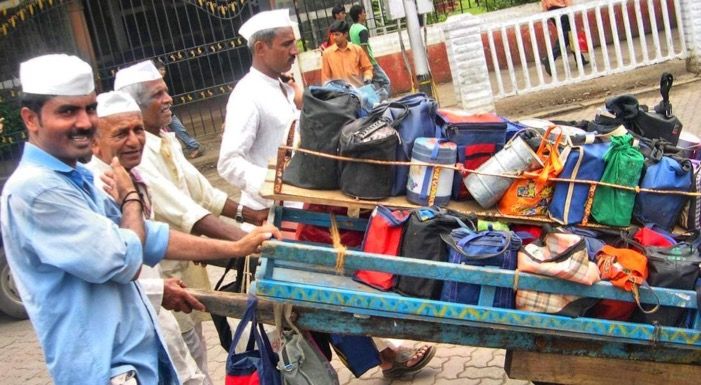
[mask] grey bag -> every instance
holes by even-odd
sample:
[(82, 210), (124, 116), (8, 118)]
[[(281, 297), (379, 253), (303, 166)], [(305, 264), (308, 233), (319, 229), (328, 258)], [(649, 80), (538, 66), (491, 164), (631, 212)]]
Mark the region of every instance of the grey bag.
[[(357, 95), (348, 90), (337, 89), (332, 87), (317, 87), (313, 86), (304, 91), (302, 108), (299, 125), (300, 135), (300, 148), (336, 155), (339, 137), (342, 127), (347, 123), (354, 120), (360, 109), (360, 101)], [(285, 170), (282, 178), (285, 183), (304, 188), (317, 189), (338, 189), (338, 161), (300, 152), (296, 152), (293, 156)]]
[[(284, 385), (339, 385), (338, 375), (314, 341), (306, 333), (301, 331), (291, 320), (292, 305), (276, 304), (274, 308), (276, 325), (281, 337), (282, 345), (278, 353), (279, 359), (277, 366), (282, 378)], [(291, 329), (286, 330), (282, 327), (284, 322)]]

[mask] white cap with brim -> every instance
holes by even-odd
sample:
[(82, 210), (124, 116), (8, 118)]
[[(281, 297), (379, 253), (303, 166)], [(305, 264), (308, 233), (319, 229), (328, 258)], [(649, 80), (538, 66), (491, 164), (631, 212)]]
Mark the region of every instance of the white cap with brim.
[(23, 93), (42, 95), (71, 96), (83, 96), (92, 93), (95, 88), (92, 69), (89, 64), (77, 57), (64, 54), (51, 54), (33, 58), (20, 64), (20, 79)]
[(296, 23), (291, 20), (289, 16), (289, 10), (285, 8), (286, 9), (281, 9), (261, 12), (253, 16), (244, 23), (239, 30), (239, 34), (247, 40), (249, 40), (252, 35), (257, 32), (269, 29), (285, 27), (293, 27)]
[(127, 86), (139, 83), (162, 79), (162, 76), (152, 61), (147, 60), (122, 69), (117, 72), (115, 76), (114, 90), (120, 90)]
[(136, 112), (141, 113), (140, 108), (134, 99), (127, 93), (120, 91), (113, 91), (104, 93), (97, 96), (97, 105), (96, 112), (98, 117), (101, 118), (113, 115)]

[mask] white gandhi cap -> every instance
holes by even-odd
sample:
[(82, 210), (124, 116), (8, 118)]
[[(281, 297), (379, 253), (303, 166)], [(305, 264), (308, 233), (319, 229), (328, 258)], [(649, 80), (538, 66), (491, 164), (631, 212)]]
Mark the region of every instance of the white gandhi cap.
[(136, 112), (141, 113), (141, 111), (135, 100), (127, 93), (120, 91), (112, 91), (110, 92), (103, 93), (97, 96), (97, 107), (96, 111), (99, 118), (124, 113)]
[(240, 27), (239, 34), (247, 40), (255, 33), (264, 30), (285, 27), (293, 27), (296, 23), (290, 20), (289, 14), (289, 10), (285, 8), (276, 10), (260, 12), (249, 19)]
[(151, 60), (147, 60), (122, 69), (117, 72), (115, 76), (114, 90), (120, 90), (127, 86), (139, 83), (162, 79), (162, 76)]
[(20, 79), (22, 86), (22, 91), (29, 94), (67, 96), (80, 96), (87, 95), (93, 92), (95, 88), (92, 69), (89, 64), (77, 57), (64, 54), (51, 54), (33, 58), (20, 64)]

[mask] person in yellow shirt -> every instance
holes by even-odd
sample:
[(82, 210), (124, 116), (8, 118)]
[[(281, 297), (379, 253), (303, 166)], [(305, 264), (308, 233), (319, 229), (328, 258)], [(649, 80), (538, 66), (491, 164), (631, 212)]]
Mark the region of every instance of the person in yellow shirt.
[(333, 36), (335, 44), (326, 49), (323, 54), (322, 59), (321, 80), (323, 84), (330, 80), (342, 79), (357, 87), (361, 87), (365, 84), (370, 84), (373, 77), (373, 67), (367, 55), (360, 46), (350, 43), (348, 37), (349, 25), (344, 21), (336, 21), (330, 27), (330, 31)]

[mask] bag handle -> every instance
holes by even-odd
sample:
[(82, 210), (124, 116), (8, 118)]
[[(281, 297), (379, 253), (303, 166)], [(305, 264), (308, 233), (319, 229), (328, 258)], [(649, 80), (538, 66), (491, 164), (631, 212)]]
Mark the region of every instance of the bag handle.
[(640, 301), (639, 285), (635, 284), (632, 285), (632, 293), (635, 300), (636, 304), (641, 311), (646, 314), (651, 314), (657, 312), (660, 307), (660, 302), (659, 298), (655, 292), (649, 285), (645, 280), (640, 287), (644, 287), (650, 290), (655, 298), (656, 302), (653, 308), (648, 310), (644, 309)]
[[(578, 241), (561, 252), (555, 253), (553, 257), (542, 260), (538, 259), (528, 251), (527, 247), (522, 247), (521, 251), (532, 260), (537, 263), (560, 262), (565, 260), (569, 258), (579, 249), (583, 249), (586, 254), (586, 246), (584, 237), (576, 234), (562, 233), (550, 233), (547, 235), (554, 234), (564, 234), (577, 236), (580, 240)], [(542, 247), (547, 249), (547, 243), (545, 240)]]
[[(286, 326), (292, 329), (293, 333), (297, 335), (301, 338), (303, 338), (303, 334), (291, 320), (292, 308), (292, 304), (279, 303), (275, 303), (273, 309), (276, 328), (276, 331), (281, 340), (284, 341), (282, 337), (283, 327)], [(279, 358), (278, 363), (278, 369), (281, 371), (290, 371), (292, 368), (288, 366), (290, 362), (286, 363), (282, 347), (277, 353)], [(291, 339), (295, 342), (298, 362), (303, 363), (305, 360), (305, 356), (304, 351), (300, 345), (300, 339)], [(283, 326), (283, 317), (286, 325)], [(293, 368), (297, 368), (295, 365)]]
[(254, 296), (249, 296), (246, 309), (235, 331), (229, 351), (229, 356), (235, 354), (236, 347), (247, 325), (250, 324), (251, 328), (249, 336), (249, 339), (246, 350), (253, 350), (253, 342), (255, 338), (255, 315), (257, 300)]
[[(511, 245), (512, 237), (512, 233), (510, 232), (489, 231), (477, 232), (470, 231), (467, 227), (455, 229), (450, 234), (441, 234), (440, 237), (449, 247), (461, 255), (474, 260), (483, 260), (499, 256), (507, 252)], [(502, 235), (497, 242), (503, 243), (503, 248), (497, 252), (490, 254), (484, 254), (474, 255), (466, 253), (463, 249), (466, 244), (472, 241), (485, 238), (488, 236), (492, 239), (496, 239), (496, 235)], [(455, 238), (462, 236), (464, 237), (459, 240), (457, 242)]]

